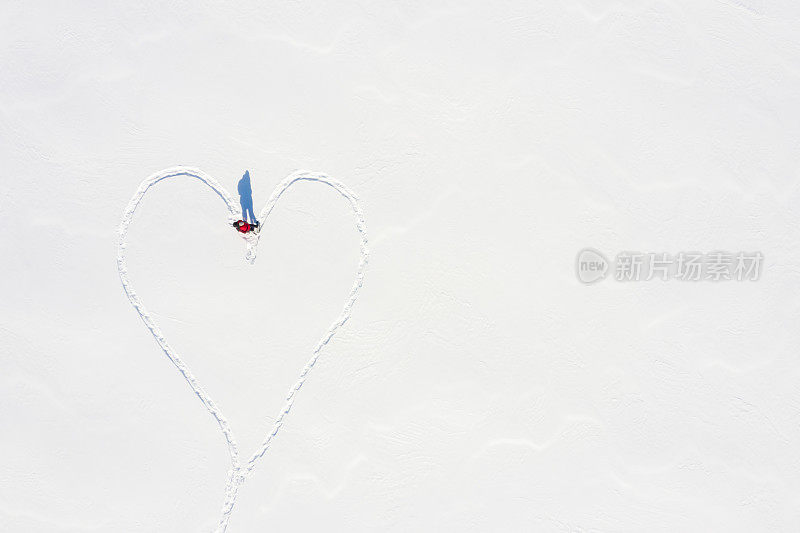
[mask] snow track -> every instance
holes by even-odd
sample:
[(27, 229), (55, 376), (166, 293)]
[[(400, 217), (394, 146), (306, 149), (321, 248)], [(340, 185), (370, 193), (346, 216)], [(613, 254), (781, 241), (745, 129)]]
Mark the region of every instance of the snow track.
[[(294, 385), (289, 390), (284, 403), (273, 425), (259, 447), (246, 462), (241, 463), (238, 445), (230, 425), (221, 411), (173, 348), (169, 345), (159, 327), (143, 305), (129, 278), (125, 256), (127, 232), (136, 210), (144, 196), (151, 187), (163, 180), (180, 177), (187, 177), (200, 180), (211, 188), (226, 204), (230, 225), (238, 218), (238, 206), (230, 195), (215, 179), (199, 170), (185, 167), (175, 167), (155, 173), (142, 182), (126, 208), (118, 230), (119, 236), (117, 261), (119, 274), (127, 297), (163, 351), (181, 373), (191, 388), (217, 423), (226, 441), (231, 461), (225, 492), (225, 499), (216, 532), (225, 533), (241, 485), (252, 472), (258, 460), (264, 455), (283, 424), (295, 400), (296, 396), (319, 357), (322, 350), (349, 317), (363, 279), (368, 257), (367, 236), (364, 218), (355, 195), (339, 182), (325, 175), (303, 171), (294, 172), (278, 185), (262, 210), (258, 219), (263, 227), (279, 198), (293, 183), (300, 181), (311, 181), (323, 183), (333, 188), (348, 201), (355, 217), (360, 239), (360, 257), (355, 280), (340, 314), (318, 342)], [(246, 258), (252, 263), (256, 258), (259, 234), (249, 233), (244, 235), (247, 247)]]

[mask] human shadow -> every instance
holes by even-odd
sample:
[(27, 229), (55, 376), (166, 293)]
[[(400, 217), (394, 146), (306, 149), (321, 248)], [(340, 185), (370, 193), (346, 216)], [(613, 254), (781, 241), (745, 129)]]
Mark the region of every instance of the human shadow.
[(242, 218), (245, 222), (256, 223), (257, 221), (253, 209), (253, 204), (252, 191), (249, 171), (245, 171), (243, 176), (238, 183), (238, 192), (240, 196), (240, 203), (242, 210)]

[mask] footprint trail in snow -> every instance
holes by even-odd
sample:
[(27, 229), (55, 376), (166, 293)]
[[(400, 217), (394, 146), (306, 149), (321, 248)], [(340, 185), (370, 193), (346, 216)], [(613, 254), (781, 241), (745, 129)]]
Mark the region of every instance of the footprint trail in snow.
[[(354, 282), (340, 314), (317, 343), (294, 385), (290, 388), (278, 416), (258, 448), (244, 463), (241, 459), (238, 445), (230, 425), (221, 411), (174, 349), (169, 344), (153, 318), (147, 311), (129, 279), (125, 256), (127, 232), (136, 210), (151, 187), (164, 180), (176, 178), (188, 178), (200, 180), (216, 193), (224, 202), (228, 212), (228, 225), (232, 224), (238, 217), (238, 206), (229, 193), (212, 177), (197, 169), (184, 167), (175, 167), (155, 173), (142, 182), (126, 208), (118, 231), (119, 235), (117, 261), (119, 274), (127, 297), (165, 354), (181, 373), (193, 391), (214, 418), (226, 441), (231, 463), (226, 484), (225, 498), (216, 533), (225, 533), (240, 487), (252, 472), (258, 460), (264, 455), (283, 424), (295, 400), (297, 394), (320, 356), (321, 351), (348, 319), (362, 284), (368, 257), (367, 235), (364, 217), (355, 195), (340, 182), (323, 174), (301, 171), (291, 174), (277, 186), (257, 218), (263, 227), (279, 198), (291, 185), (299, 181), (319, 182), (331, 187), (347, 200), (355, 217), (360, 239), (360, 258)], [(243, 235), (246, 242), (246, 259), (251, 263), (255, 262), (259, 237), (258, 232)]]

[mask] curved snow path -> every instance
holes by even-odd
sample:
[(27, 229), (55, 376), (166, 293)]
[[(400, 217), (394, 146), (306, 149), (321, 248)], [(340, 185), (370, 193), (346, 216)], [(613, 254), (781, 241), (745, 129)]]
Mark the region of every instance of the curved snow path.
[[(138, 206), (149, 189), (160, 181), (181, 176), (197, 179), (209, 186), (227, 204), (229, 225), (238, 219), (238, 206), (227, 191), (212, 177), (197, 169), (184, 167), (175, 167), (157, 172), (143, 181), (127, 206), (118, 230), (119, 236), (117, 261), (119, 274), (127, 297), (163, 351), (181, 373), (191, 388), (216, 421), (226, 441), (232, 466), (228, 474), (225, 500), (216, 533), (225, 533), (241, 485), (252, 472), (257, 462), (265, 453), (280, 429), (293, 404), (297, 394), (317, 361), (323, 348), (349, 318), (359, 290), (362, 284), (368, 257), (367, 236), (364, 218), (355, 195), (341, 183), (323, 174), (300, 171), (291, 174), (278, 185), (262, 210), (258, 219), (263, 227), (280, 196), (296, 181), (311, 181), (323, 183), (333, 188), (348, 201), (355, 217), (360, 239), (360, 258), (354, 283), (348, 295), (341, 313), (318, 342), (313, 350), (311, 357), (303, 368), (297, 381), (289, 390), (282, 408), (273, 425), (259, 447), (245, 463), (241, 463), (238, 445), (228, 422), (221, 411), (173, 348), (168, 344), (162, 332), (142, 303), (129, 279), (125, 256), (127, 231)], [(251, 263), (255, 261), (259, 234), (248, 233), (244, 235), (247, 248), (246, 257)]]

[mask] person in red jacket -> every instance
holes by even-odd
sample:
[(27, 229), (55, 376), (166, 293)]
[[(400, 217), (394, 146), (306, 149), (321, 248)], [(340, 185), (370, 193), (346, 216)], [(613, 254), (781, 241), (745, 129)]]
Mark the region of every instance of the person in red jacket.
[(253, 231), (257, 231), (259, 227), (258, 222), (253, 223), (249, 223), (243, 220), (239, 220), (235, 222), (234, 221), (233, 225), (239, 232), (243, 233), (247, 233)]

